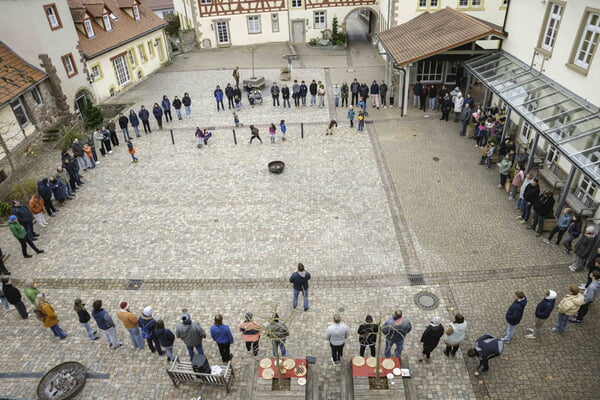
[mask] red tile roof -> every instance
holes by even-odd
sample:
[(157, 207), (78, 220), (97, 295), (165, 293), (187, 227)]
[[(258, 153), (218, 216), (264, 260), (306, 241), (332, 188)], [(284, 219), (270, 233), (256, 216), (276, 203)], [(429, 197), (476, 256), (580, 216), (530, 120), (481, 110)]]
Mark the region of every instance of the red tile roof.
[(0, 41), (0, 107), (11, 101), (25, 91), (47, 77), (46, 73), (39, 69), (28, 63), (11, 50), (7, 45)]
[(82, 52), (88, 60), (136, 39), (139, 37), (162, 28), (166, 23), (149, 9), (138, 1), (138, 5), (140, 16), (140, 20), (136, 21), (133, 17), (126, 13), (124, 9), (131, 9), (136, 0), (67, 0), (75, 23), (82, 23), (85, 11), (93, 15), (98, 12), (99, 6), (104, 7), (111, 11), (118, 19), (118, 21), (111, 19), (112, 31), (106, 32), (101, 22), (92, 21), (95, 37), (90, 39), (82, 32), (77, 30)]
[(490, 24), (448, 7), (434, 13), (425, 13), (407, 22), (377, 34), (380, 41), (387, 51), (393, 58), (396, 64), (400, 66), (414, 62), (479, 39), (484, 38), (489, 35), (505, 38), (507, 36), (502, 32), (500, 27)]

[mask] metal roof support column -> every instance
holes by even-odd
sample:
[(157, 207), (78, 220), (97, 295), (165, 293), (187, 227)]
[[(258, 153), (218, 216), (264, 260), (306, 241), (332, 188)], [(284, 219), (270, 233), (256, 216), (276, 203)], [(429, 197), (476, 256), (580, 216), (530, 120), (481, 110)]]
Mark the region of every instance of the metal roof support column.
[(499, 145), (501, 145), (504, 143), (505, 139), (506, 132), (508, 123), (510, 122), (510, 117), (512, 109), (511, 108), (507, 106), (507, 109), (505, 117), (505, 122), (503, 126), (501, 138)]
[(532, 127), (535, 131), (535, 134), (533, 142), (529, 150), (531, 151), (526, 168), (524, 172), (525, 176), (528, 174), (532, 167), (534, 162), (535, 155), (535, 151), (537, 148), (540, 135), (540, 132), (532, 126)]
[(558, 218), (561, 214), (562, 210), (564, 206), (574, 178), (577, 171), (577, 167), (572, 163), (570, 171), (565, 184), (562, 190), (558, 204), (555, 211), (555, 217)]
[(472, 80), (472, 75), (468, 70), (467, 73), (467, 82), (465, 90), (465, 96), (470, 93), (471, 86)]

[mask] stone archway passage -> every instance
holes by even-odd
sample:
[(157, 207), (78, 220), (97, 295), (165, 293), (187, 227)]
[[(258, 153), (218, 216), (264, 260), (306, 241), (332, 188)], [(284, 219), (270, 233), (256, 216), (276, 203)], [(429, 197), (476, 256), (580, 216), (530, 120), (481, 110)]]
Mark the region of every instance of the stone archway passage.
[(378, 32), (378, 21), (377, 12), (369, 7), (358, 7), (351, 10), (345, 17), (341, 26), (343, 30), (348, 36), (348, 41), (368, 41), (370, 35)]

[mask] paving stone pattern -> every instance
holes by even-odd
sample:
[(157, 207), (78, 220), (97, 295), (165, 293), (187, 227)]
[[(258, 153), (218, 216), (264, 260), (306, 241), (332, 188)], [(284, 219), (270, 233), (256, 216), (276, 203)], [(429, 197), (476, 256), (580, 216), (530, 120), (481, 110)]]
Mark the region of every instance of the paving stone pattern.
[[(567, 283), (581, 283), (585, 276), (565, 271), (569, 258), (539, 240), (514, 219), (515, 206), (497, 186), (498, 174), (477, 165), (481, 153), (472, 141), (458, 136), (458, 124), (425, 118), (413, 109), (401, 120), (397, 109), (369, 109), (369, 129), (362, 134), (348, 128), (343, 108), (274, 109), (265, 89), (265, 104), (239, 112), (245, 127), (236, 129), (238, 145), (233, 144), (231, 111), (216, 112), (212, 94), (215, 85), (232, 81), (230, 68), (248, 57), (247, 49), (191, 53), (111, 101), (117, 104), (150, 105), (164, 94), (171, 96), (189, 91), (193, 99), (193, 118), (172, 122), (174, 145), (167, 129), (134, 140), (140, 163), (132, 164), (124, 146), (120, 146), (96, 169), (83, 174), (87, 184), (44, 230), (37, 244), (47, 252), (26, 260), (20, 257), (18, 243), (6, 230), (0, 239), (3, 252), (11, 254), (8, 265), (18, 286), (32, 277), (54, 305), (69, 338), (60, 342), (34, 318), (22, 322), (15, 311), (1, 311), (0, 335), (6, 344), (0, 358), (3, 372), (44, 372), (64, 360), (82, 361), (92, 373), (110, 374), (108, 379), (89, 379), (79, 399), (192, 399), (201, 394), (210, 399), (251, 399), (256, 388), (255, 359), (247, 354), (236, 327), (248, 309), (263, 323), (277, 308), (292, 332), (287, 345), (290, 356), (317, 356), (315, 385), (320, 399), (338, 399), (342, 394), (340, 373), (330, 364), (330, 349), (323, 334), (337, 311), (352, 330), (344, 351), (347, 358), (358, 353), (356, 329), (367, 313), (385, 321), (394, 309), (402, 309), (414, 326), (406, 341), (403, 357), (411, 366), (413, 377), (405, 386), (417, 399), (596, 399), (598, 348), (589, 342), (598, 328), (598, 309), (592, 306), (584, 324), (570, 327), (561, 335), (543, 333), (539, 341), (524, 340), (525, 328), (532, 325), (534, 307), (548, 287), (563, 293)], [(117, 320), (119, 336), (126, 346), (111, 351), (102, 339), (90, 343), (71, 308), (75, 297), (81, 297), (89, 305), (100, 297), (115, 320), (119, 301), (127, 300), (136, 314), (147, 304), (173, 330), (184, 307), (207, 330), (215, 313), (222, 313), (234, 332), (234, 390), (229, 396), (220, 388), (174, 387), (165, 373), (166, 360), (145, 350), (132, 351), (127, 333)], [(482, 333), (500, 335), (505, 327), (504, 314), (515, 290), (524, 290), (529, 298), (526, 315), (503, 356), (491, 361), (491, 369), (478, 381), (471, 376), (476, 363), (462, 353)], [(429, 363), (418, 363), (420, 335), (433, 316), (441, 316), (445, 326), (458, 311), (469, 321), (468, 339), (456, 357), (447, 359), (439, 346)], [(300, 64), (310, 68), (295, 68), (293, 78), (329, 82), (351, 81), (352, 73), (339, 59), (328, 71), (323, 69), (331, 55), (302, 49)], [(286, 279), (301, 261), (312, 274), (309, 312), (291, 310), (291, 289)], [(361, 82), (384, 76), (374, 48), (347, 53)], [(0, 378), (2, 395), (35, 399), (36, 378)], [(268, 144), (267, 124), (284, 118), (288, 123), (288, 141)], [(414, 303), (415, 294), (426, 289), (440, 298), (439, 308), (425, 312)], [(279, 79), (273, 57), (259, 57), (256, 70), (270, 81)], [(196, 149), (195, 126), (216, 127), (208, 148)], [(216, 344), (208, 338), (203, 346), (211, 363), (219, 363)], [(287, 163), (283, 175), (268, 173), (267, 162), (280, 159)], [(248, 144), (250, 123), (258, 125), (264, 144)], [(333, 137), (324, 137), (325, 126), (333, 114), (341, 123)], [(423, 274), (425, 285), (410, 286), (407, 274)], [(140, 290), (126, 290), (131, 278), (143, 280)], [(175, 353), (186, 358), (186, 348), (176, 340)], [(259, 357), (270, 355), (270, 344), (262, 342)], [(300, 123), (304, 123), (305, 139), (300, 139)], [(546, 328), (557, 318), (553, 312)], [(273, 53), (280, 58), (280, 44)]]

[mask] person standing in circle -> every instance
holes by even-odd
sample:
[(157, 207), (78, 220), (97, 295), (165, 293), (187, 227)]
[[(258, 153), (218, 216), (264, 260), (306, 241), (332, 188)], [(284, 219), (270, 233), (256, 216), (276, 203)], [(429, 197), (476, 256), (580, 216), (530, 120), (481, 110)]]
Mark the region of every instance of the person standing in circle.
[(250, 141), (250, 145), (255, 138), (259, 140), (261, 144), (263, 143), (262, 140), (259, 135), (259, 130), (254, 125), (250, 125), (249, 127), (252, 135)]
[(217, 314), (214, 319), (214, 325), (211, 326), (210, 331), (211, 336), (218, 346), (219, 352), (224, 363), (228, 362), (233, 358), (233, 354), (230, 353), (230, 345), (234, 343), (233, 337), (230, 329), (227, 325), (223, 324), (223, 317), (221, 314)]
[(341, 322), (341, 318), (339, 314), (335, 314), (333, 318), (334, 323), (329, 326), (326, 331), (325, 338), (329, 341), (331, 349), (332, 355), (331, 359), (334, 366), (339, 366), (341, 363), (340, 358), (343, 357), (343, 350), (345, 342), (349, 335), (349, 329), (347, 325)]
[(310, 272), (306, 271), (304, 266), (302, 263), (298, 263), (297, 271), (292, 274), (289, 280), (289, 282), (293, 284), (293, 308), (296, 309), (298, 301), (298, 297), (300, 292), (303, 294), (304, 302), (304, 311), (308, 311), (309, 307), (308, 296), (308, 282), (311, 278)]

